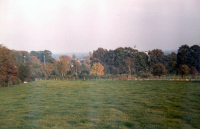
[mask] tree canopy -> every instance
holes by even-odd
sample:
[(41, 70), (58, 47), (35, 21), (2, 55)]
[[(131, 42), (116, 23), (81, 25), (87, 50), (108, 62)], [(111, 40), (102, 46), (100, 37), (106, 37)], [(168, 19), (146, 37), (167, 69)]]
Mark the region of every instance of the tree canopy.
[[(40, 51), (33, 51), (29, 52), (25, 51), (10, 50), (2, 45), (0, 45), (0, 87), (2, 83), (3, 84), (14, 83), (16, 84), (21, 81), (32, 80), (36, 78), (49, 78), (57, 76), (74, 76), (78, 74), (81, 75), (91, 74), (95, 75), (122, 74), (136, 74), (139, 76), (145, 74), (152, 74), (159, 77), (166, 74), (179, 74), (183, 77), (189, 73), (194, 77), (200, 72), (200, 49), (199, 45), (187, 46), (189, 45), (182, 45), (178, 50), (177, 54), (173, 52), (167, 55), (160, 49), (155, 49), (147, 53), (145, 52), (140, 52), (136, 49), (129, 47), (120, 47), (113, 50), (108, 50), (103, 48), (99, 48), (91, 53), (86, 57), (82, 59), (73, 59), (67, 55), (59, 57), (59, 60), (54, 59), (52, 56), (52, 52), (48, 50)], [(17, 80), (17, 83), (14, 82)], [(75, 54), (73, 57), (75, 58)]]
[(103, 65), (102, 65), (99, 63), (94, 63), (91, 69), (90, 73), (94, 75), (104, 75), (104, 71), (103, 73), (104, 68)]
[(153, 68), (153, 75), (155, 76), (159, 76), (159, 79), (162, 75), (166, 75), (167, 71), (166, 72), (165, 66), (160, 63), (156, 64), (155, 64)]
[(12, 55), (11, 52), (11, 51), (5, 47), (0, 44), (0, 86), (2, 82), (3, 83), (7, 83), (9, 82), (13, 83), (14, 76), (15, 77), (17, 77), (18, 73), (17, 67), (15, 66), (13, 61), (14, 57), (13, 53)]

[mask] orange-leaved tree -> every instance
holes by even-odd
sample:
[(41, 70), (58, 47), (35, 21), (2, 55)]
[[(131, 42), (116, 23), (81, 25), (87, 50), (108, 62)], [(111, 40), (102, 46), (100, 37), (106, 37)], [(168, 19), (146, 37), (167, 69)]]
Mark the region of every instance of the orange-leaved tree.
[(0, 85), (4, 83), (5, 84), (11, 82), (12, 85), (14, 80), (17, 77), (18, 73), (17, 68), (14, 64), (12, 60), (14, 57), (14, 55), (10, 53), (10, 50), (5, 47), (4, 46), (0, 44)]

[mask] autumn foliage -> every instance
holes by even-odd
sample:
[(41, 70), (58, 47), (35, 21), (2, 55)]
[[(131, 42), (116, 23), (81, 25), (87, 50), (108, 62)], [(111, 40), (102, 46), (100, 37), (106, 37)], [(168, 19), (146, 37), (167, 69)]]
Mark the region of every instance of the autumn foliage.
[(179, 73), (182, 77), (183, 78), (188, 72), (189, 74), (189, 68), (185, 63), (183, 66), (182, 64), (179, 68)]
[[(151, 51), (147, 52), (141, 52), (136, 49), (129, 47), (120, 47), (113, 50), (108, 50), (103, 48), (99, 48), (91, 53), (86, 57), (82, 57), (78, 59), (73, 59), (66, 55), (61, 56), (52, 58), (52, 52), (48, 50), (40, 51), (31, 51), (30, 53), (26, 51), (11, 50), (7, 48), (0, 44), (0, 86), (8, 86), (21, 83), (22, 82), (27, 82), (36, 80), (58, 78), (66, 79), (71, 78), (82, 78), (86, 76), (109, 75), (130, 74), (134, 74), (139, 77), (149, 73), (153, 74), (155, 76), (159, 76), (159, 78), (164, 75), (169, 74), (178, 75), (178, 73), (183, 77), (190, 73), (194, 79), (200, 72), (200, 45), (187, 46), (189, 45), (182, 45), (179, 49), (177, 53), (173, 52), (168, 54), (164, 53), (161, 49), (155, 49)], [(73, 57), (75, 58), (75, 54)]]
[(1, 45), (0, 46), (0, 86), (2, 82), (3, 83), (7, 83), (5, 84), (9, 83), (13, 84), (14, 79), (18, 74), (17, 67), (14, 65), (12, 60), (14, 57), (11, 53), (10, 55), (10, 50), (5, 47)]
[(104, 66), (99, 63), (94, 63), (91, 69), (90, 73), (94, 75), (104, 75), (103, 69), (104, 71)]

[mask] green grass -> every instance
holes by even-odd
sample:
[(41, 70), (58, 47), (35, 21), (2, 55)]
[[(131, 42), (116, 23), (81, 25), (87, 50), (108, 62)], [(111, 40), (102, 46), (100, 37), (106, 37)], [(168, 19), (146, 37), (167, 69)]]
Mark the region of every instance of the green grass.
[(21, 128), (19, 129), (28, 128), (26, 129), (35, 128), (64, 128), (62, 129), (71, 128), (108, 128), (112, 129), (145, 128), (186, 128), (184, 129), (193, 128), (200, 128), (200, 82), (162, 81), (125, 81), (103, 80), (88, 80), (84, 81), (78, 80), (66, 80), (64, 81), (39, 81), (26, 84), (22, 84), (10, 87), (6, 87), (0, 88), (0, 128)]
[[(168, 75), (162, 76), (161, 75), (160, 79), (181, 79), (183, 78), (179, 75), (172, 75), (166, 74)], [(198, 75), (194, 76), (194, 78), (190, 75), (186, 75), (186, 77), (185, 75), (183, 79), (200, 79), (200, 76)], [(158, 76), (154, 76), (151, 78), (158, 79), (160, 78)]]

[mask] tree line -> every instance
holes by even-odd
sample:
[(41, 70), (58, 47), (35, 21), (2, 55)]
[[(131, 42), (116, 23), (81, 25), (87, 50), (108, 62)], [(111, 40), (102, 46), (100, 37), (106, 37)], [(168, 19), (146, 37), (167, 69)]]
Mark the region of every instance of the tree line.
[(127, 47), (123, 48), (121, 47), (114, 50), (107, 50), (102, 48), (98, 48), (97, 50), (93, 52), (93, 54), (91, 58), (91, 66), (95, 63), (101, 63), (104, 67), (104, 73), (107, 74), (128, 74), (149, 75), (145, 73), (147, 73), (152, 74), (159, 77), (166, 74), (171, 74), (176, 75), (181, 74), (182, 78), (187, 74), (191, 73), (189, 74), (196, 75), (199, 71), (200, 73), (200, 48), (198, 45), (194, 45), (190, 47), (187, 45), (182, 45), (178, 50), (177, 55), (175, 52), (169, 53), (171, 54), (165, 55), (164, 52), (160, 49), (155, 49), (151, 51), (148, 52), (148, 54), (144, 52), (140, 52), (136, 49), (130, 48), (132, 47)]
[(160, 49), (155, 49), (148, 52), (140, 52), (136, 49), (129, 47), (120, 47), (114, 50), (108, 50), (103, 48), (99, 48), (91, 53), (85, 58), (80, 60), (75, 59), (75, 54), (72, 58), (68, 56), (60, 56), (58, 61), (52, 57), (52, 52), (48, 50), (40, 51), (31, 51), (30, 53), (26, 51), (21, 51), (11, 50), (0, 44), (0, 85), (12, 85), (21, 83), (25, 81), (32, 81), (36, 78), (42, 78), (69, 77), (73, 77), (80, 78), (87, 75), (90, 76), (106, 75), (127, 74), (132, 75), (134, 74), (143, 77), (148, 77), (152, 74), (156, 76), (162, 76), (166, 74), (178, 75), (179, 73), (183, 77), (188, 74), (195, 76), (200, 72), (200, 49), (199, 45), (187, 46), (189, 45), (183, 45), (178, 49), (177, 53), (173, 52), (167, 55)]

